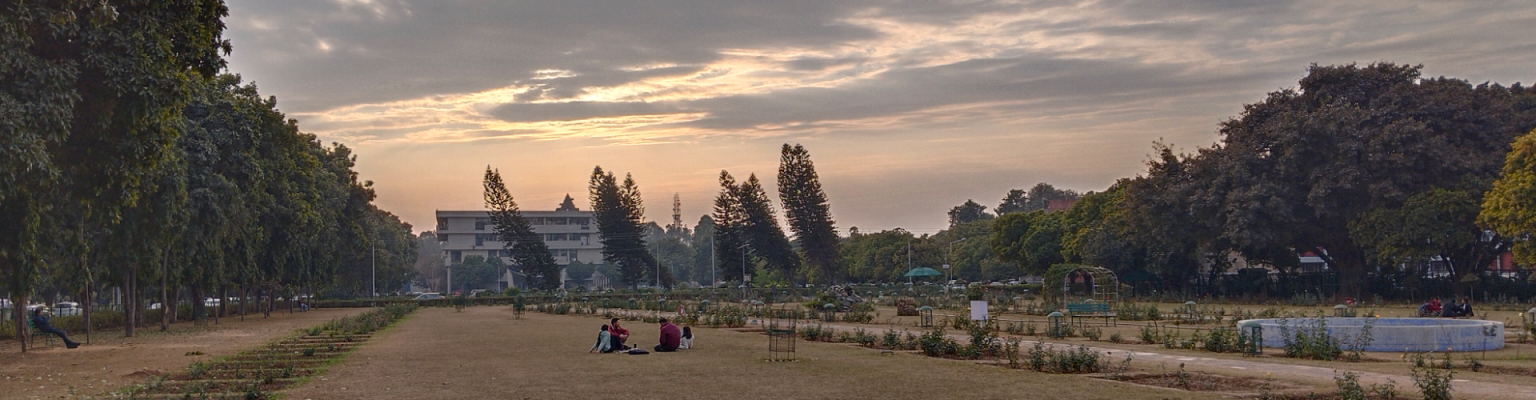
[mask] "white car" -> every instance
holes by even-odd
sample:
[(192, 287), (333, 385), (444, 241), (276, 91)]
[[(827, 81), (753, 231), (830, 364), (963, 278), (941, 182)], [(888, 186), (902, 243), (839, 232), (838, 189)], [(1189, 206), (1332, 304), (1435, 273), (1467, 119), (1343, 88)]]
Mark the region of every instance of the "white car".
[(80, 315), (83, 310), (76, 302), (60, 302), (54, 305), (53, 312), (55, 316), (69, 316)]
[(417, 296), (412, 300), (435, 300), (444, 298), (445, 297), (438, 293), (424, 293)]

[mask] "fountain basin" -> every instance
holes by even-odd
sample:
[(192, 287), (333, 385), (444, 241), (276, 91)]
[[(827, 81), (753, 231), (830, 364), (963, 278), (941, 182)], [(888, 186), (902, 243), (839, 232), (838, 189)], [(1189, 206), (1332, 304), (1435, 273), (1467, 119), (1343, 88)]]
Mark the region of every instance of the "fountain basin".
[[(1368, 325), (1371, 341), (1363, 350), (1378, 352), (1478, 351), (1504, 348), (1504, 324), (1498, 321), (1434, 318), (1363, 318), (1329, 317), (1322, 320), (1329, 336), (1339, 343), (1341, 348), (1348, 349), (1349, 344), (1357, 340)], [(1263, 347), (1283, 348), (1288, 336), (1293, 337), (1299, 331), (1311, 331), (1318, 322), (1318, 318), (1295, 318), (1291, 319), (1256, 319), (1239, 321), (1238, 325), (1245, 333), (1255, 326), (1262, 327)]]

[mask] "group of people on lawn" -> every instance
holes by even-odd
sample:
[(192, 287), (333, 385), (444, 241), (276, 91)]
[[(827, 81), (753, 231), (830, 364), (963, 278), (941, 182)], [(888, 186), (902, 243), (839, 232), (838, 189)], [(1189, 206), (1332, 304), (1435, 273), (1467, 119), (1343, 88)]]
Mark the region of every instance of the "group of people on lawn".
[[(612, 318), (609, 325), (602, 325), (598, 339), (589, 352), (613, 353), (629, 351), (640, 347), (626, 344), (630, 334), (628, 330), (620, 326), (619, 318)], [(688, 349), (693, 347), (693, 334), (690, 327), (684, 327), (680, 329), (665, 318), (659, 319), (660, 328), (659, 343), (652, 349), (657, 352), (672, 352), (681, 349)]]
[(1453, 318), (1470, 317), (1474, 316), (1471, 306), (1471, 299), (1463, 295), (1461, 303), (1457, 303), (1453, 296), (1449, 305), (1443, 305), (1437, 297), (1433, 298), (1421, 306), (1419, 310), (1420, 316), (1436, 316)]

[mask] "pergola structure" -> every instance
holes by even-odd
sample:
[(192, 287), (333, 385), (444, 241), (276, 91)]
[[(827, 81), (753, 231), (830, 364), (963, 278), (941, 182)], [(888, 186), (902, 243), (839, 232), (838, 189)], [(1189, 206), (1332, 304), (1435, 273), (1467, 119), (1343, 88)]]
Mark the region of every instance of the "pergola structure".
[[(1062, 304), (1066, 304), (1096, 302), (1106, 304), (1113, 304), (1119, 302), (1119, 289), (1120, 283), (1116, 274), (1107, 268), (1095, 266), (1080, 266), (1069, 271), (1065, 274), (1062, 284)], [(1074, 284), (1083, 284), (1082, 289), (1074, 293)]]

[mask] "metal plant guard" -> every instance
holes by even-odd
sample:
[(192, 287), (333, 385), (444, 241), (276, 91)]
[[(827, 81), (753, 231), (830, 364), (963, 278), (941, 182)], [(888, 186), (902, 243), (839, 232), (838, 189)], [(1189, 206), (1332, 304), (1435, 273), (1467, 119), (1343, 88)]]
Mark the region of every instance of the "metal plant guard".
[(929, 327), (933, 326), (933, 308), (929, 306), (924, 306), (919, 308), (918, 315), (919, 313), (919, 323), (920, 327)]
[(780, 317), (791, 314), (787, 312), (770, 313), (771, 317), (765, 329), (769, 339), (769, 354), (768, 361), (796, 361), (796, 344), (797, 336), (796, 319)]
[(823, 307), (823, 320), (826, 322), (835, 322), (836, 320), (835, 316), (836, 312), (836, 305), (832, 303), (826, 303)]
[(1062, 328), (1061, 318), (1067, 316), (1066, 314), (1062, 314), (1061, 311), (1050, 311), (1052, 312), (1045, 316), (1051, 320), (1051, 326), (1045, 330), (1045, 335), (1054, 338), (1060, 338), (1066, 336), (1066, 332)]

